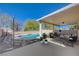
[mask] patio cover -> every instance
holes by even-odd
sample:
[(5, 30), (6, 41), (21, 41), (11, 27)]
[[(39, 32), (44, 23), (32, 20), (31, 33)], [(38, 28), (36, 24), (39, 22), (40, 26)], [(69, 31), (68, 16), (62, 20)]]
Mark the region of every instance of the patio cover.
[(79, 22), (79, 4), (75, 3), (77, 4), (70, 4), (65, 7), (58, 10), (47, 15), (42, 17), (39, 19), (36, 20), (38, 21), (50, 24), (55, 25), (60, 25), (71, 24), (75, 24)]

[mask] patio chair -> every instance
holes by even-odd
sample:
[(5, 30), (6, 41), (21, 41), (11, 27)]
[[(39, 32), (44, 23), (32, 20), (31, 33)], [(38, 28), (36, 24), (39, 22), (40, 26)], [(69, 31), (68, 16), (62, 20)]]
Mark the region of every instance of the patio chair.
[(49, 33), (49, 37), (52, 38), (54, 38), (54, 33)]
[(71, 36), (70, 35), (69, 40), (72, 45), (73, 48), (74, 45), (76, 41), (77, 43), (77, 38), (79, 37), (75, 36), (72, 36), (72, 33)]
[(44, 39), (48, 38), (47, 37), (47, 36), (44, 32), (42, 35), (43, 40)]
[(53, 36), (56, 37), (61, 37), (59, 36), (61, 35), (56, 32), (54, 32)]
[(42, 43), (47, 42), (48, 42), (47, 39), (47, 34), (43, 33), (42, 36), (41, 38), (40, 36), (40, 40)]

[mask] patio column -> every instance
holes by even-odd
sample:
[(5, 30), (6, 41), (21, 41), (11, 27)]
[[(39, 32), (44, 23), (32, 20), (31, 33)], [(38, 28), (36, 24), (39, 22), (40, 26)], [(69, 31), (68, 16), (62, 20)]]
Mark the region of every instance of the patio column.
[(53, 25), (53, 32), (54, 30), (54, 23)]
[(77, 34), (79, 40), (79, 34), (78, 25), (79, 23), (77, 22), (76, 28), (77, 26), (76, 30), (77, 28)]
[(42, 35), (42, 23), (40, 21), (39, 26), (39, 34), (41, 38)]

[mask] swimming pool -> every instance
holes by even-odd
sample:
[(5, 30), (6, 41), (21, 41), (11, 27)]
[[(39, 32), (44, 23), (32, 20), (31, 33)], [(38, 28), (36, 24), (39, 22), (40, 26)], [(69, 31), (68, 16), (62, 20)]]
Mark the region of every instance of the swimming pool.
[(17, 39), (25, 39), (26, 40), (31, 39), (40, 38), (40, 35), (38, 34), (22, 34), (24, 35), (19, 35), (14, 38)]

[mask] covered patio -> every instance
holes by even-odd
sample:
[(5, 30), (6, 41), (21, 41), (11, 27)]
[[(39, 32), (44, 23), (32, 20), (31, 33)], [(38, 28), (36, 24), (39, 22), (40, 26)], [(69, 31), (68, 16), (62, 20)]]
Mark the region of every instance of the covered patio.
[[(62, 30), (62, 32), (60, 32), (64, 35), (67, 35), (68, 36), (72, 34), (73, 35), (77, 35), (77, 37), (79, 37), (79, 4), (71, 4), (67, 6), (56, 11), (42, 17), (36, 20), (39, 22), (40, 27), (39, 28), (39, 33), (41, 37), (42, 33), (44, 33), (42, 30), (42, 25), (43, 23), (50, 24), (53, 26), (52, 32), (58, 31), (57, 32), (60, 30)], [(68, 29), (65, 28), (65, 24), (67, 26), (75, 25), (74, 28), (69, 27)], [(55, 26), (59, 26), (59, 27), (59, 29), (57, 30), (53, 27)], [(64, 29), (61, 29), (60, 27), (63, 26), (64, 26)], [(50, 32), (49, 31), (49, 33), (50, 33)], [(79, 40), (79, 39), (78, 39), (78, 40)]]

